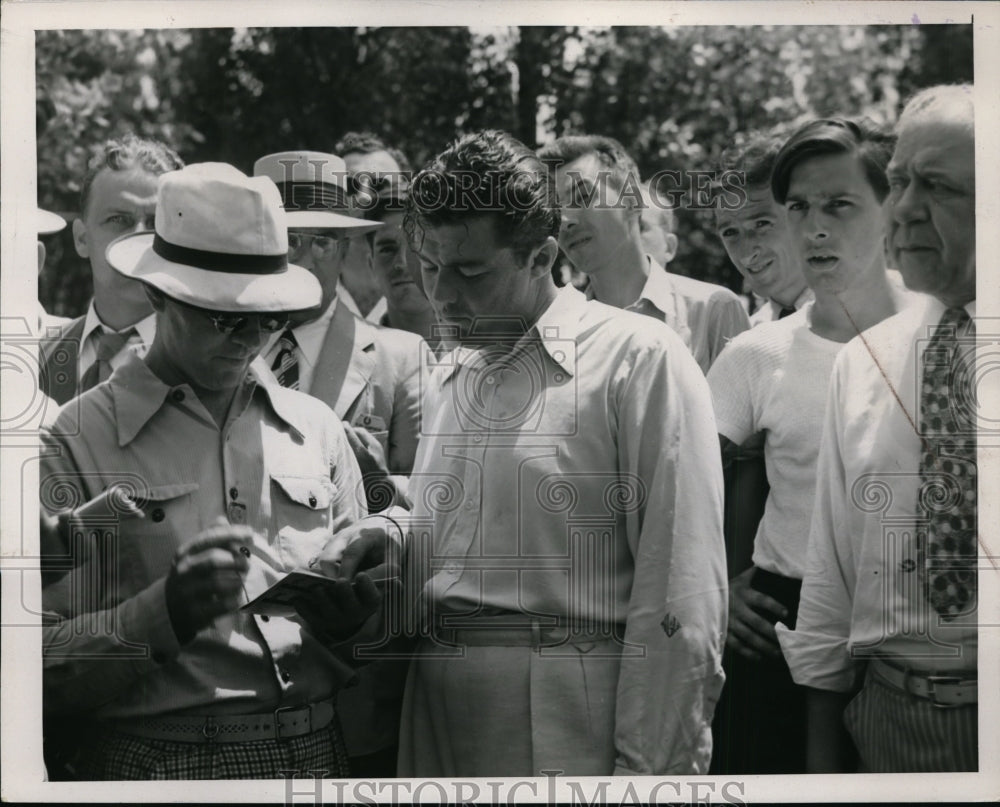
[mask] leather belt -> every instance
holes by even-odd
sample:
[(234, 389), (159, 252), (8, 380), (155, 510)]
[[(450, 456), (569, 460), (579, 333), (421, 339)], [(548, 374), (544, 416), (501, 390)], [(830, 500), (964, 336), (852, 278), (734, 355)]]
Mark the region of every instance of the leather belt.
[(110, 721), (110, 727), (119, 732), (145, 738), (192, 743), (227, 743), (269, 740), (283, 740), (312, 733), (327, 727), (333, 721), (335, 713), (332, 699), (298, 707), (281, 707), (271, 712), (246, 715), (183, 715)]
[(900, 668), (880, 659), (875, 659), (870, 662), (873, 673), (883, 682), (910, 695), (931, 701), (933, 705), (942, 708), (950, 708), (978, 703), (978, 689), (976, 673), (930, 674)]
[(510, 617), (445, 618), (437, 625), (434, 632), (435, 638), (447, 644), (471, 646), (500, 647), (553, 647), (569, 643), (606, 641), (621, 637), (625, 634), (623, 627), (615, 624), (585, 625), (572, 624), (562, 620), (533, 620), (527, 623), (522, 615), (516, 624)]

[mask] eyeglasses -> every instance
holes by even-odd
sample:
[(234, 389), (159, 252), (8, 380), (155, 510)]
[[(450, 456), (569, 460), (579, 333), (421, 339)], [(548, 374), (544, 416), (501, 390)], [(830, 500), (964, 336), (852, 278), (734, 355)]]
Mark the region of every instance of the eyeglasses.
[(208, 311), (206, 313), (218, 332), (227, 335), (240, 331), (255, 316), (258, 320), (260, 329), (265, 332), (271, 333), (283, 330), (287, 327), (289, 320), (288, 316), (284, 315), (254, 314), (245, 315)]
[(219, 333), (229, 335), (237, 332), (244, 328), (250, 320), (256, 318), (262, 331), (270, 333), (280, 331), (287, 327), (290, 317), (286, 314), (269, 314), (265, 313), (239, 314), (206, 309), (174, 299), (177, 303), (183, 307), (193, 310), (208, 318)]
[(338, 241), (337, 237), (293, 232), (289, 232), (287, 236), (290, 252), (297, 252), (305, 245), (310, 243), (320, 248), (320, 250), (325, 251), (333, 247)]

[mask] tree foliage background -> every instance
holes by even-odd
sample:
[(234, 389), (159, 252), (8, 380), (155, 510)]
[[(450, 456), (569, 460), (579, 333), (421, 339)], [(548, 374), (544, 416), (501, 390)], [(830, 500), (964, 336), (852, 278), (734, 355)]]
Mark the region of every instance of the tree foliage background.
[[(38, 204), (72, 218), (79, 208), (79, 185), (88, 160), (105, 138), (132, 131), (170, 143), (189, 162), (221, 159), (249, 172), (257, 156), (298, 147), (331, 152), (338, 137), (350, 130), (372, 130), (405, 152), (417, 167), (461, 133), (487, 127), (507, 129), (530, 145), (569, 133), (597, 133), (615, 136), (632, 152), (644, 176), (661, 169), (712, 170), (722, 150), (751, 131), (792, 127), (808, 117), (833, 114), (864, 115), (891, 125), (907, 96), (923, 85), (973, 80), (973, 37), (970, 25), (915, 26), (686, 27), (662, 28), (515, 27), (483, 30), (456, 27), (38, 31), (36, 37)], [(75, 254), (69, 229), (45, 240), (50, 256), (40, 280), (40, 297), (50, 312), (70, 316), (83, 312), (90, 295), (89, 267)], [(740, 289), (740, 279), (713, 235), (711, 214), (682, 208), (678, 215), (679, 253), (671, 270)]]

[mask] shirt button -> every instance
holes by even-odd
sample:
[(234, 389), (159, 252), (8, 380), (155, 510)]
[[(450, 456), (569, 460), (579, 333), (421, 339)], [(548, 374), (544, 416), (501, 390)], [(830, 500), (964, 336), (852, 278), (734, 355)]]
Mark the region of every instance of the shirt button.
[(180, 389), (175, 389), (171, 395), (172, 400), (178, 403), (184, 401), (185, 397), (184, 391)]
[(288, 683), (291, 679), (291, 674), (285, 669), (283, 668), (279, 670), (281, 679), (284, 683)]
[(310, 507), (316, 507), (317, 501), (316, 497), (314, 495), (310, 495), (308, 501)]
[(240, 546), (240, 552), (246, 557), (250, 557), (251, 553), (248, 547), (244, 546)]
[(467, 510), (471, 510), (475, 509), (476, 505), (475, 501), (470, 499), (471, 500), (467, 500), (466, 505), (465, 504)]
[(151, 518), (152, 516), (152, 521), (158, 523), (163, 521), (165, 517), (165, 514), (162, 508), (156, 508), (152, 511)]
[(483, 439), (481, 434), (477, 433), (473, 435), (473, 439), (475, 443), (480, 443)]
[(231, 487), (229, 491), (230, 498), (234, 500), (238, 499), (238, 489), (235, 487)]

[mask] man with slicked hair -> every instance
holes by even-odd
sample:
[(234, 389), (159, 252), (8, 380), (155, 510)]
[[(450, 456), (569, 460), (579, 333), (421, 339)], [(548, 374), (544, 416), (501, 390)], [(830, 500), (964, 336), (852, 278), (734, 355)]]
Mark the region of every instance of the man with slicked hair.
[(550, 175), (533, 152), (503, 131), (467, 134), (431, 161), (412, 183), (405, 226), (418, 256), (428, 297), (460, 346), (440, 359), (430, 385), (411, 487), (407, 584), (421, 636), (408, 676), (400, 733), (400, 777), (537, 776), (556, 769), (567, 775), (656, 775), (705, 773), (711, 752), (710, 719), (721, 684), (720, 652), (724, 625), (725, 565), (721, 531), (721, 473), (709, 394), (702, 372), (678, 336), (665, 324), (587, 299), (573, 287), (557, 289), (551, 275), (561, 214)]

